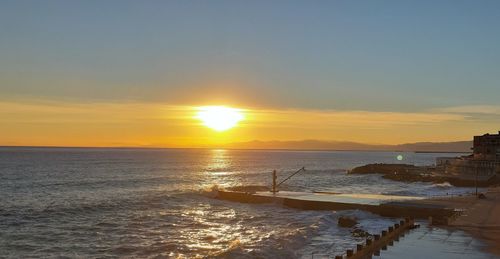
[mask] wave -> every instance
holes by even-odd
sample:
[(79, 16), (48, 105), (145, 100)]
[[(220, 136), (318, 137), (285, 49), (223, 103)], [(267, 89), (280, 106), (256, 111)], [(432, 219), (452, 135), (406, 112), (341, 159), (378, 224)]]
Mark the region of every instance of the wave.
[[(48, 219), (60, 216), (90, 216), (96, 214), (132, 210), (145, 210), (166, 207), (172, 207), (177, 204), (181, 204), (186, 200), (191, 198), (180, 195), (173, 195), (170, 193), (160, 192), (158, 193), (145, 195), (137, 194), (125, 196), (114, 195), (110, 196), (92, 197), (69, 197), (63, 198), (44, 204), (34, 204), (30, 203), (22, 205), (16, 204), (10, 204), (0, 209), (0, 217), (15, 218), (27, 220), (34, 220), (48, 218)], [(196, 193), (184, 193), (187, 195), (192, 195)]]
[(446, 188), (451, 188), (454, 186), (452, 185), (448, 182), (444, 182), (442, 183), (437, 183), (432, 185), (433, 187)]
[[(345, 216), (355, 217), (359, 223), (356, 228), (373, 234), (379, 232), (392, 223), (392, 220), (379, 217), (367, 212), (356, 210), (351, 211), (331, 212), (298, 212), (291, 222), (281, 226), (277, 226), (277, 228), (255, 243), (250, 242), (240, 239), (234, 241), (227, 244), (227, 248), (212, 254), (208, 257), (219, 258), (300, 258), (309, 257), (313, 254), (318, 255), (333, 255), (342, 254), (347, 249), (352, 248), (352, 244), (364, 241), (364, 237), (357, 237), (352, 234), (353, 228), (342, 228), (337, 225), (338, 217)], [(304, 225), (305, 221), (310, 223)], [(265, 210), (268, 208), (261, 208)]]
[(266, 186), (258, 185), (247, 185), (245, 186), (239, 186), (229, 187), (225, 189), (232, 191), (245, 192), (251, 192), (266, 191), (270, 191), (270, 188)]

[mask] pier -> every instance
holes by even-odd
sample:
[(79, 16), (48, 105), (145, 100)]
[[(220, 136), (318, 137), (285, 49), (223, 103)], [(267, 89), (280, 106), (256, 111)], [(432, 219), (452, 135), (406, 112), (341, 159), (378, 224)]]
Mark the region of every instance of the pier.
[(383, 216), (401, 218), (414, 218), (427, 219), (432, 218), (435, 224), (447, 224), (449, 218), (455, 216), (459, 211), (444, 205), (419, 202), (424, 198), (417, 197), (364, 194), (349, 194), (313, 192), (288, 192), (286, 191), (274, 193), (268, 192), (244, 192), (219, 190), (215, 198), (231, 201), (245, 203), (273, 203), (292, 208), (304, 210), (362, 210)]

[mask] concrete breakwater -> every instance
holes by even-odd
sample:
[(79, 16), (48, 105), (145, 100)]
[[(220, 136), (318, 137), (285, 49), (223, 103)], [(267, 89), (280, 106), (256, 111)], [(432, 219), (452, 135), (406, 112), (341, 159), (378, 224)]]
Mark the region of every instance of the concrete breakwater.
[(369, 164), (353, 168), (348, 172), (351, 174), (382, 174), (384, 178), (397, 181), (412, 182), (425, 182), (442, 183), (447, 182), (454, 186), (465, 187), (472, 187), (477, 185), (479, 187), (486, 187), (500, 184), (500, 180), (499, 177), (494, 177), (487, 179), (474, 179), (474, 177), (465, 179), (452, 174), (445, 174), (433, 166), (418, 166), (406, 164), (385, 164), (382, 163), (378, 164)]
[(304, 210), (362, 210), (371, 212), (382, 216), (402, 218), (408, 217), (426, 219), (431, 217), (441, 224), (446, 224), (448, 218), (452, 217), (457, 212), (452, 208), (445, 206), (433, 204), (423, 204), (418, 202), (422, 198), (413, 197), (382, 195), (352, 194), (335, 194), (291, 192), (281, 192), (274, 194), (267, 192), (256, 192), (252, 193), (246, 192), (228, 191), (218, 190), (215, 198), (219, 199), (245, 203), (273, 203), (292, 208)]

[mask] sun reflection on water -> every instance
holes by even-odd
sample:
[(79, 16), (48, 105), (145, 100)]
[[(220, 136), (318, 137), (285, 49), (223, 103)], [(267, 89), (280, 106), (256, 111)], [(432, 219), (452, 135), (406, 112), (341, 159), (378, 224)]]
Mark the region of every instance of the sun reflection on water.
[(183, 217), (190, 222), (190, 225), (195, 225), (196, 227), (186, 228), (180, 231), (180, 238), (188, 241), (186, 247), (192, 252), (199, 253), (200, 256), (209, 254), (216, 255), (222, 251), (233, 249), (245, 241), (241, 234), (245, 232), (241, 223), (237, 218), (236, 211), (230, 208), (215, 207), (205, 204), (199, 204), (197, 208), (186, 209), (183, 213)]
[(234, 170), (234, 166), (232, 157), (230, 151), (222, 149), (213, 149), (215, 150), (210, 150), (209, 157), (202, 173), (202, 176), (204, 180), (202, 188), (205, 189), (211, 188), (213, 186), (217, 186), (223, 188), (233, 186), (239, 184), (238, 177), (233, 177), (240, 172)]
[(211, 160), (209, 165), (207, 166), (207, 170), (212, 172), (216, 172), (219, 170), (226, 168), (230, 165), (229, 153), (227, 150), (221, 149), (214, 149), (216, 150), (211, 150)]

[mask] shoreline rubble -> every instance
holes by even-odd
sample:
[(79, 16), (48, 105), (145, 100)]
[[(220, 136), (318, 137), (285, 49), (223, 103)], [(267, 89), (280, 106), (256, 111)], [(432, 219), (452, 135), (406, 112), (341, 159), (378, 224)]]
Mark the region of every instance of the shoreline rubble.
[(479, 187), (488, 187), (498, 185), (500, 185), (500, 177), (495, 176), (487, 179), (465, 179), (452, 174), (445, 174), (441, 172), (434, 166), (417, 166), (409, 164), (393, 164), (377, 163), (375, 164), (369, 164), (357, 167), (354, 168), (348, 171), (348, 174), (382, 174), (383, 178), (396, 181), (409, 182), (430, 182), (439, 184), (447, 182), (456, 187), (473, 187), (477, 185)]

